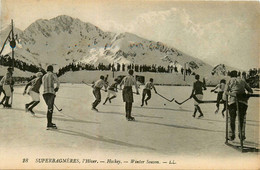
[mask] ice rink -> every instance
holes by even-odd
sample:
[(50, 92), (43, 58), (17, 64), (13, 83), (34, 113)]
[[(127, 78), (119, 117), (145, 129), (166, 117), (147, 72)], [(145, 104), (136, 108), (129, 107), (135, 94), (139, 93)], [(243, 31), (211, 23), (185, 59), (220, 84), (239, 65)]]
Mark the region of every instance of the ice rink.
[[(19, 168), (92, 168), (100, 167), (106, 168), (121, 168), (125, 167), (132, 168), (194, 168), (231, 168), (235, 167), (250, 169), (257, 169), (259, 166), (259, 152), (250, 152), (242, 153), (235, 149), (225, 145), (225, 118), (222, 117), (221, 113), (215, 114), (216, 107), (215, 104), (201, 104), (201, 108), (204, 113), (204, 117), (199, 119), (192, 117), (194, 107), (192, 99), (181, 105), (167, 101), (157, 95), (152, 90), (152, 97), (147, 106), (141, 107), (141, 95), (134, 95), (134, 101), (132, 114), (137, 121), (127, 121), (125, 118), (124, 106), (121, 91), (117, 93), (117, 98), (113, 99), (112, 103), (102, 104), (107, 94), (103, 90), (102, 95), (102, 101), (98, 106), (99, 112), (91, 111), (91, 104), (94, 100), (92, 93), (91, 87), (81, 84), (62, 84), (56, 98), (55, 103), (59, 108), (63, 108), (61, 113), (54, 109), (53, 121), (58, 126), (58, 130), (46, 130), (47, 119), (46, 118), (46, 112), (47, 108), (41, 96), (41, 102), (34, 110), (36, 114), (34, 116), (24, 110), (24, 105), (30, 101), (30, 97), (22, 94), (24, 87), (15, 87), (13, 105), (13, 109), (8, 109), (0, 108), (0, 116), (1, 120), (0, 127), (1, 131), (0, 136), (0, 169), (13, 167), (14, 164)], [(257, 148), (259, 148), (259, 98), (250, 98), (247, 116), (245, 145)], [(191, 92), (191, 86), (156, 86), (158, 92), (171, 100), (174, 96), (177, 101), (181, 102), (189, 97)], [(64, 158), (79, 159), (79, 163), (37, 163), (37, 158)], [(209, 88), (204, 93), (204, 100), (216, 100), (216, 94), (209, 91), (213, 88)], [(138, 163), (131, 163), (131, 159), (140, 160), (154, 160), (155, 162), (142, 164)], [(89, 159), (98, 160), (98, 163), (84, 163), (83, 159)], [(107, 163), (107, 159), (120, 160), (120, 163)], [(239, 140), (236, 133), (236, 138), (233, 144), (239, 145)], [(169, 164), (172, 160), (177, 164)], [(28, 163), (23, 161), (28, 159)], [(158, 165), (156, 161), (161, 161)], [(140, 94), (142, 91), (142, 86), (140, 90)], [(220, 110), (224, 107), (221, 105)]]

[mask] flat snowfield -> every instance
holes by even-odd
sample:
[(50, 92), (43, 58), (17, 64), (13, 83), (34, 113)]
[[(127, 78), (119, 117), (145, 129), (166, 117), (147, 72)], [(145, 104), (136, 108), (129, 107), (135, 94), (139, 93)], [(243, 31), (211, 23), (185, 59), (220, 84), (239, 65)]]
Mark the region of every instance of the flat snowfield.
[[(91, 110), (91, 104), (94, 100), (91, 87), (84, 84), (62, 84), (55, 100), (55, 105), (63, 111), (59, 112), (54, 107), (53, 122), (58, 126), (58, 130), (46, 130), (47, 121), (46, 117), (47, 107), (42, 97), (39, 105), (34, 108), (35, 116), (25, 112), (24, 105), (30, 101), (30, 97), (22, 94), (24, 87), (15, 87), (13, 103), (13, 109), (0, 108), (0, 116), (1, 120), (0, 127), (0, 169), (10, 168), (29, 169), (59, 168), (57, 169), (80, 168), (84, 169), (91, 168), (157, 168), (210, 169), (214, 168), (221, 169), (259, 169), (259, 153), (253, 150), (243, 153), (225, 144), (225, 131), (226, 123), (220, 112), (215, 115), (216, 104), (200, 104), (201, 108), (204, 113), (204, 117), (199, 119), (192, 117), (194, 107), (192, 99), (181, 105), (166, 101), (152, 91), (152, 97), (148, 104), (141, 108), (141, 95), (134, 95), (134, 101), (132, 114), (137, 121), (126, 121), (121, 91), (117, 92), (117, 98), (113, 99), (111, 103), (103, 104), (107, 94), (102, 90), (102, 101), (97, 107), (99, 112)], [(259, 98), (250, 98), (246, 126), (246, 139), (244, 145), (259, 149)], [(156, 86), (158, 92), (169, 99), (175, 98), (179, 102), (183, 101), (189, 97), (191, 92), (191, 86)], [(211, 88), (204, 92), (204, 100), (216, 100), (216, 93), (210, 93)], [(236, 132), (236, 140), (230, 144), (239, 146), (239, 139)], [(220, 111), (224, 106), (220, 105)]]

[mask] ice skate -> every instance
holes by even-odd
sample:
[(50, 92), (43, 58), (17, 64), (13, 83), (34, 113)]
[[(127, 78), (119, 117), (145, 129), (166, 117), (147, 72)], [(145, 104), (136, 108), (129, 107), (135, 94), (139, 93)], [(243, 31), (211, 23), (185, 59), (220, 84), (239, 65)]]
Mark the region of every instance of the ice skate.
[[(242, 137), (243, 142), (246, 138), (243, 134)], [(240, 133), (238, 136), (240, 140)]]
[(46, 130), (48, 130), (57, 129), (57, 128), (56, 124), (55, 124), (51, 123), (53, 124), (48, 125)]
[(35, 113), (32, 109), (28, 109), (29, 112), (33, 115), (35, 115)]
[(197, 117), (200, 118), (204, 117), (204, 115), (202, 114)]
[(225, 116), (224, 112), (223, 111), (222, 113), (223, 119)]
[(109, 99), (110, 104), (111, 103), (110, 99), (107, 97), (104, 102), (103, 104), (104, 106)]
[(28, 109), (29, 105), (27, 104), (25, 104), (25, 112), (28, 112)]
[(131, 116), (128, 118), (128, 121), (135, 121), (135, 118)]
[(4, 104), (4, 106), (3, 104), (4, 108), (11, 108), (13, 107), (9, 104)]
[(92, 107), (92, 111), (93, 110), (98, 112), (98, 109), (94, 107)]

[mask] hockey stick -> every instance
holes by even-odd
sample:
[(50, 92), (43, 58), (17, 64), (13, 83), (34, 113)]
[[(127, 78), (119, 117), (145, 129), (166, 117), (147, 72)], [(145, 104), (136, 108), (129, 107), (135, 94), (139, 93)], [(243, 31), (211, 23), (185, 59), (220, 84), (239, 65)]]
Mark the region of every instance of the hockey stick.
[(191, 96), (193, 97), (195, 101), (201, 104), (204, 103), (217, 103), (217, 101), (215, 100), (211, 100), (205, 101), (199, 100), (196, 96), (196, 95)]
[(191, 99), (190, 97), (188, 98), (182, 102), (179, 102), (175, 100), (175, 103), (179, 104), (180, 105), (181, 105), (187, 101)]
[[(92, 87), (92, 85), (88, 84), (83, 81), (81, 82), (88, 86)], [(106, 90), (102, 89), (100, 90), (102, 90), (106, 92), (108, 92)], [(133, 92), (133, 94), (138, 94), (135, 92)], [(117, 90), (121, 90), (123, 89), (119, 89)]]
[(60, 112), (63, 110), (61, 109), (59, 109), (54, 103), (55, 108), (61, 113), (62, 113), (63, 116), (64, 114), (64, 116), (69, 118), (76, 119), (73, 117), (68, 115), (63, 113), (64, 112)]
[[(228, 115), (228, 109), (226, 109), (226, 137), (225, 144), (228, 144), (228, 125), (229, 115), (228, 117), (229, 113)], [(226, 103), (226, 108), (228, 108), (228, 97), (226, 94), (226, 98), (227, 98), (225, 105)]]
[[(134, 94), (139, 95), (140, 93), (137, 94), (136, 92), (131, 92)], [(118, 90), (122, 90), (121, 91), (123, 90), (119, 88)]]
[(59, 109), (54, 103), (55, 108), (60, 112), (63, 110), (61, 109)]
[[(92, 87), (92, 83), (91, 85), (86, 83), (83, 81), (81, 82), (88, 86)], [(106, 90), (102, 89), (100, 90), (102, 90), (106, 92)]]
[(226, 92), (228, 93), (225, 93), (233, 97), (239, 97), (243, 98), (256, 97), (260, 97), (260, 94), (253, 94), (249, 93), (247, 94), (243, 93), (245, 94), (239, 94)]
[(236, 98), (236, 106), (237, 110), (238, 122), (238, 127), (239, 131), (240, 139), (241, 152), (243, 152), (243, 139), (244, 141), (242, 133), (242, 128), (243, 124), (241, 124), (240, 119), (241, 114), (240, 116), (239, 105), (238, 98)]
[(157, 92), (156, 94), (168, 101), (170, 102), (174, 101), (174, 98), (172, 99), (171, 100), (163, 96)]

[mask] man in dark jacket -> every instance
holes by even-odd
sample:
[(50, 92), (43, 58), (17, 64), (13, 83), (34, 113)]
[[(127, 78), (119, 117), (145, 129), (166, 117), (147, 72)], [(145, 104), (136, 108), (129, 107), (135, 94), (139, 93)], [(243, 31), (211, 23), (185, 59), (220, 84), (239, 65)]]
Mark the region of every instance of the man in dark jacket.
[[(199, 80), (200, 78), (200, 76), (199, 75), (195, 75), (195, 77), (196, 81), (193, 83), (193, 87), (190, 98), (192, 98), (194, 94), (194, 98), (195, 96), (198, 100), (202, 100), (203, 98), (203, 90), (206, 90), (206, 87), (204, 83)], [(194, 102), (194, 112), (193, 117), (197, 116), (196, 115), (197, 110), (200, 114), (198, 117), (199, 117), (199, 118), (204, 116), (202, 112), (200, 106), (199, 108), (199, 104), (195, 99)]]

